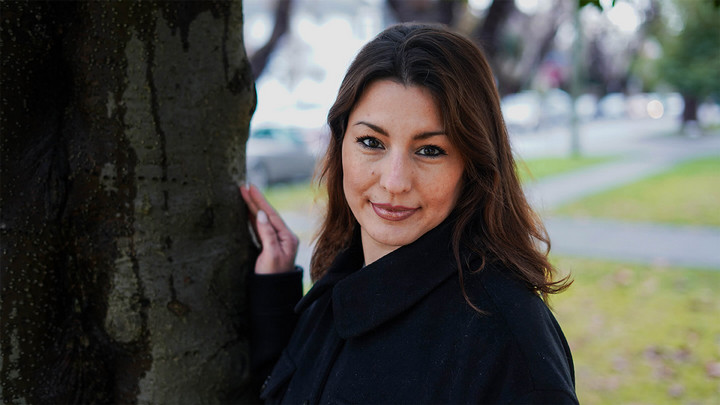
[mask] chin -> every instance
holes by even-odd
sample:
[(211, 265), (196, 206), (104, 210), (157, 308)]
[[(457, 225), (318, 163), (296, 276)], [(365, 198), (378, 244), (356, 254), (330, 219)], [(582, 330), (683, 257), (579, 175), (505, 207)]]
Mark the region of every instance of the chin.
[(410, 244), (419, 238), (423, 234), (416, 231), (402, 231), (381, 229), (371, 233), (370, 236), (376, 241), (385, 245), (398, 247)]

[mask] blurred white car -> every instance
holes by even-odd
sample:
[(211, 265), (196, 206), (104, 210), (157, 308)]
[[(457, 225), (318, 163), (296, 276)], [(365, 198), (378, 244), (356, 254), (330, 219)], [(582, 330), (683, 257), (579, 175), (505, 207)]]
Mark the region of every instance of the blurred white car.
[(540, 98), (537, 92), (531, 91), (523, 91), (523, 92), (507, 95), (501, 99), (501, 108), (504, 120), (509, 131), (531, 131), (536, 129), (540, 126), (541, 116), (541, 111)]
[(634, 94), (631, 94), (626, 97), (626, 104), (627, 114), (629, 118), (634, 119), (640, 119), (648, 117), (648, 107), (649, 103), (653, 100), (648, 94), (642, 93), (638, 93)]
[(598, 104), (598, 108), (601, 116), (605, 118), (620, 118), (625, 117), (627, 113), (626, 98), (624, 94), (620, 93), (608, 93), (599, 100)]
[(541, 124), (547, 126), (553, 126), (565, 124), (570, 120), (572, 113), (572, 98), (568, 93), (560, 89), (550, 89), (542, 95), (541, 101), (542, 103), (542, 115)]
[(664, 99), (663, 104), (665, 108), (665, 112), (668, 116), (676, 118), (680, 117), (682, 115), (684, 108), (684, 100), (681, 94), (675, 92), (671, 93), (664, 94)]
[(513, 132), (518, 131), (532, 131), (544, 126), (553, 126), (565, 123), (569, 120), (571, 115), (572, 101), (571, 97), (565, 92), (559, 89), (551, 89), (543, 93), (529, 90), (505, 96), (501, 101), (501, 107), (504, 119), (509, 131)]
[(307, 179), (312, 176), (316, 162), (316, 158), (305, 141), (302, 129), (278, 127), (263, 127), (252, 130), (247, 143), (246, 154), (247, 181), (261, 188), (265, 188), (273, 183)]
[(583, 121), (594, 120), (598, 114), (598, 101), (597, 97), (593, 94), (587, 93), (589, 94), (583, 94), (578, 97), (575, 102), (577, 114), (579, 119)]

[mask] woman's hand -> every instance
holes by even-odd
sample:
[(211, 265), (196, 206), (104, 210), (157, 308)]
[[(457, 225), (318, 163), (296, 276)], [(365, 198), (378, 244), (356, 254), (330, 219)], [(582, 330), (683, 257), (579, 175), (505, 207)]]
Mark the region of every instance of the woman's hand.
[(297, 237), (286, 225), (275, 209), (269, 203), (258, 189), (254, 185), (240, 186), (242, 196), (248, 206), (251, 222), (260, 240), (261, 245), (261, 252), (256, 261), (255, 274), (271, 274), (288, 272), (294, 269), (296, 256), (299, 242)]

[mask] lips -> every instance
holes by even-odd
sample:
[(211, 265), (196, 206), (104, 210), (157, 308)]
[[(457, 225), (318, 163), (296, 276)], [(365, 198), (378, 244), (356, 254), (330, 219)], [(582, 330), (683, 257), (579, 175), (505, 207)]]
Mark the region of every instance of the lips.
[(377, 215), (383, 219), (390, 221), (401, 221), (406, 219), (410, 217), (420, 209), (418, 208), (413, 208), (402, 206), (394, 206), (390, 204), (381, 204), (371, 203), (373, 209)]

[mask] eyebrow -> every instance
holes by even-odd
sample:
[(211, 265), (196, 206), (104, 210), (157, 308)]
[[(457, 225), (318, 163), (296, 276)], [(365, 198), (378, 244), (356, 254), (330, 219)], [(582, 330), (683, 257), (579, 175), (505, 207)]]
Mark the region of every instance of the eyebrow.
[[(359, 121), (354, 124), (354, 126), (361, 125), (367, 126), (367, 127), (376, 132), (388, 137), (390, 136), (386, 130), (381, 127), (371, 123), (364, 121)], [(440, 130), (438, 131), (432, 131), (422, 132), (413, 136), (413, 139), (424, 139), (440, 135), (446, 135), (444, 130)]]

